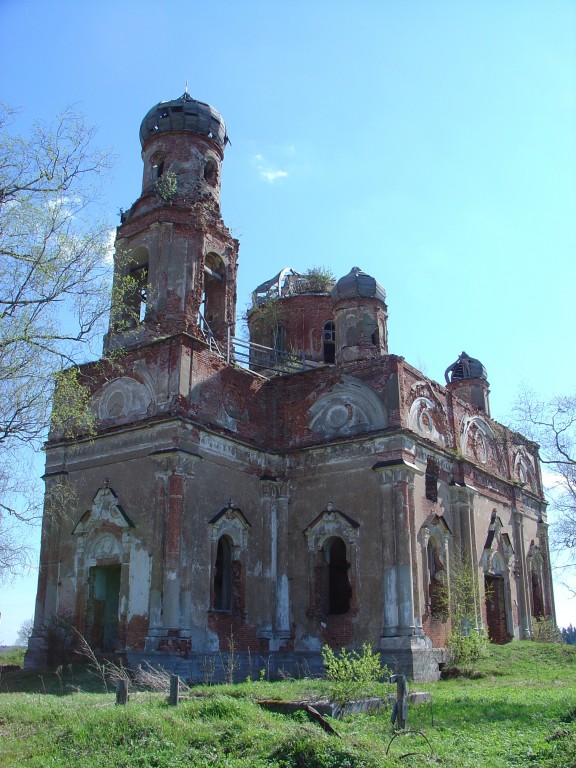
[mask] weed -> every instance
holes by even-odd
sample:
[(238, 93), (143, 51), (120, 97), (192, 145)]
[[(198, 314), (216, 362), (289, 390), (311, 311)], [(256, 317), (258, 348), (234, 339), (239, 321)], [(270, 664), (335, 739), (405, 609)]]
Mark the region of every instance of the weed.
[(382, 665), (379, 653), (375, 652), (369, 644), (364, 643), (361, 652), (342, 649), (337, 656), (330, 647), (326, 645), (322, 648), (322, 656), (327, 678), (330, 683), (331, 699), (341, 705), (373, 693), (376, 684), (389, 675), (389, 670)]

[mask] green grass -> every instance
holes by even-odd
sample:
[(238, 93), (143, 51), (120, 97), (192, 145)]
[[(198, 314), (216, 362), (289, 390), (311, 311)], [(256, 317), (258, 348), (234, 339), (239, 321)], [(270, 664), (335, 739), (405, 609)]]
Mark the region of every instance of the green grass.
[[(388, 711), (373, 715), (356, 716), (332, 723), (342, 738), (327, 735), (301, 711), (289, 716), (270, 713), (258, 706), (257, 699), (299, 699), (326, 696), (327, 682), (314, 680), (245, 683), (233, 686), (196, 687), (177, 708), (167, 706), (164, 695), (135, 691), (126, 707), (115, 707), (113, 693), (85, 692), (87, 683), (96, 691), (100, 682), (84, 668), (65, 669), (57, 674), (8, 673), (0, 683), (0, 766), (83, 768), (129, 767), (186, 768), (382, 768), (437, 763), (443, 766), (505, 768), (574, 768), (576, 764), (576, 647), (523, 642), (493, 648), (490, 657), (477, 663), (482, 679), (460, 679), (411, 687), (432, 692), (432, 706), (410, 707), (408, 725), (414, 731), (394, 738)], [(396, 686), (382, 685), (382, 693), (392, 693)]]

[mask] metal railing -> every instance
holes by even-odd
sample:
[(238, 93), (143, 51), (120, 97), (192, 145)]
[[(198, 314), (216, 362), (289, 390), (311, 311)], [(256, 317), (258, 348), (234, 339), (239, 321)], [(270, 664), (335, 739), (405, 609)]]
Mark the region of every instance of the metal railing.
[(229, 363), (234, 363), (266, 378), (270, 378), (277, 375), (285, 375), (295, 373), (314, 368), (318, 365), (304, 356), (265, 346), (232, 336), (229, 328), (227, 337), (226, 352), (221, 349), (209, 324), (200, 312), (198, 324), (205, 342), (208, 344), (210, 350)]

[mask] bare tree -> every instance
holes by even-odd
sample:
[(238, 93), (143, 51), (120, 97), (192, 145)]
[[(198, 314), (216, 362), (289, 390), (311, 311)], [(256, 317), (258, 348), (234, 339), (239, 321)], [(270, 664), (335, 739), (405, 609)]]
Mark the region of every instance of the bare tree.
[(541, 461), (545, 468), (554, 474), (555, 486), (552, 502), (559, 515), (553, 531), (553, 539), (556, 545), (571, 552), (571, 559), (576, 565), (576, 395), (555, 397), (549, 400), (542, 400), (529, 391), (523, 391), (518, 399), (515, 408), (517, 426), (529, 438), (540, 444)]
[(100, 323), (109, 310), (109, 252), (110, 227), (96, 218), (103, 173), (109, 168), (111, 157), (92, 148), (94, 132), (72, 109), (64, 112), (50, 125), (35, 124), (25, 137), (12, 131), (17, 113), (0, 105), (0, 570), (14, 572), (24, 553), (15, 543), (9, 518), (30, 520), (33, 507), (18, 496), (30, 485), (21, 473), (22, 449), (38, 448), (47, 434), (56, 377), (68, 386), (68, 397), (61, 398), (51, 416), (56, 421), (68, 419), (70, 412), (87, 404), (79, 385), (76, 366), (87, 358), (89, 342), (101, 333)]

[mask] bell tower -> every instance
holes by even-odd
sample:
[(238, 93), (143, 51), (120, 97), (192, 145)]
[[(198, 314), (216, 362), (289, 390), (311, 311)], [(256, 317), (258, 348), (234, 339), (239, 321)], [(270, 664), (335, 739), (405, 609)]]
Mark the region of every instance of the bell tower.
[(121, 348), (129, 348), (180, 333), (225, 345), (229, 327), (234, 332), (238, 246), (222, 220), (220, 210), (221, 168), (228, 139), (223, 118), (211, 105), (193, 99), (186, 91), (179, 99), (157, 103), (145, 116), (140, 127), (143, 167), (142, 190), (140, 196), (127, 212), (122, 212), (115, 243), (113, 299), (109, 330), (104, 339), (104, 352), (109, 353)]

